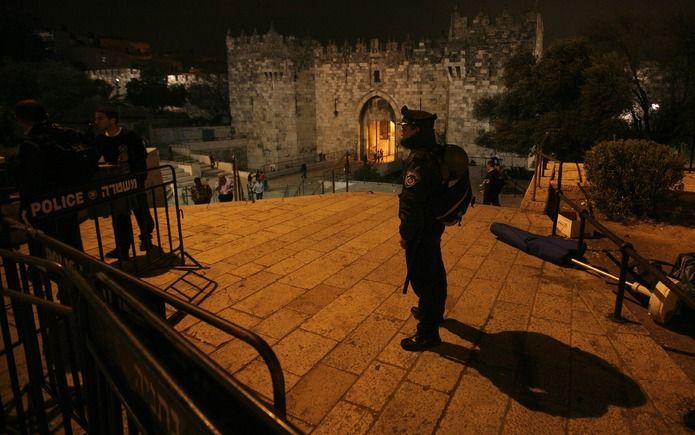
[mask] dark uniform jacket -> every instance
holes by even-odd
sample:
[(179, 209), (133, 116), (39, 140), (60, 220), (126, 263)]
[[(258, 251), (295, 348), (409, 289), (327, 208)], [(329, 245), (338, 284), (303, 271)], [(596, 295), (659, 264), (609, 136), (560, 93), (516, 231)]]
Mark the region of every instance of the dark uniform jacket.
[(500, 174), (497, 169), (493, 169), (487, 173), (483, 182), (484, 188), (484, 202), (491, 201), (497, 201), (498, 197), (501, 192), (503, 186), (503, 182)]
[(440, 237), (444, 230), (444, 225), (437, 221), (430, 206), (431, 199), (443, 191), (440, 162), (434, 152), (437, 145), (433, 143), (433, 147), (421, 147), (412, 150), (405, 164), (403, 172), (403, 188), (399, 198), (400, 234), (403, 240), (412, 241), (422, 238)]
[(52, 164), (50, 156), (47, 150), (48, 144), (53, 140), (50, 134), (50, 126), (47, 124), (37, 124), (31, 128), (23, 139), (19, 147), (15, 171), (15, 176), (17, 187), (23, 200), (35, 197), (45, 193), (55, 187), (59, 182), (57, 168)]

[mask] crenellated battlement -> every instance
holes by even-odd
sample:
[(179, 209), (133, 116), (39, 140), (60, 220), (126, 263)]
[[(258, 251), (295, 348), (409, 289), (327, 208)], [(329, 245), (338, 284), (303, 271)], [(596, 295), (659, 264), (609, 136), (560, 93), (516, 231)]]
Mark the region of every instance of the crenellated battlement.
[(464, 46), (470, 51), (487, 51), (492, 56), (509, 44), (525, 45), (537, 52), (538, 38), (542, 42), (542, 23), (537, 12), (527, 12), (517, 16), (513, 16), (507, 12), (503, 12), (492, 20), (488, 15), (481, 13), (470, 19), (454, 10), (450, 23), (448, 39), (411, 41), (407, 40), (402, 42), (391, 40), (383, 41), (378, 38), (360, 39), (352, 44), (330, 41), (324, 45), (314, 40), (281, 35), (272, 28), (265, 34), (240, 35), (236, 37), (227, 34), (227, 48), (231, 55), (255, 58), (302, 56), (312, 55), (317, 63), (333, 62), (340, 63), (360, 62), (372, 59), (383, 59), (388, 62), (409, 61), (421, 61), (426, 59), (430, 62), (440, 62), (451, 53), (458, 55)]
[[(504, 64), (512, 55), (522, 49), (531, 50), (538, 56), (542, 54), (543, 27), (540, 15), (534, 12), (513, 16), (505, 12), (492, 19), (483, 13), (469, 19), (455, 11), (451, 17), (448, 36), (425, 40), (359, 39), (353, 43), (328, 41), (325, 45), (311, 39), (280, 35), (272, 27), (264, 34), (227, 36), (230, 106), (234, 127), (239, 137), (248, 138), (248, 162), (259, 167), (271, 161), (280, 168), (282, 162), (311, 156), (349, 151), (360, 158), (370, 155), (373, 146), (385, 147), (387, 154), (396, 152), (392, 129), (401, 105), (418, 107), (438, 113), (437, 132), (448, 141), (471, 147), (478, 131), (487, 127), (472, 117), (474, 104), (478, 98), (499, 92), (503, 87)], [(378, 127), (369, 123), (381, 120)]]

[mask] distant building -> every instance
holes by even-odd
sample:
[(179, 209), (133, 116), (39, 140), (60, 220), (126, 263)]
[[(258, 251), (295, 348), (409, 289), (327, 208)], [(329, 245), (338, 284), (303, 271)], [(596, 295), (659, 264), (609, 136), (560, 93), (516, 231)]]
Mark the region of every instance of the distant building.
[(488, 16), (480, 15), (471, 20), (453, 11), (448, 38), (432, 41), (359, 41), (353, 46), (322, 45), (313, 40), (282, 36), (272, 30), (263, 35), (227, 36), (228, 76), (232, 125), (237, 137), (245, 140), (250, 168), (301, 160), (310, 161), (320, 155), (336, 155), (349, 151), (354, 158), (369, 159), (376, 150), (383, 149), (385, 162), (399, 157), (396, 123), (400, 117), (400, 107), (420, 108), (437, 113), (436, 131), (442, 140), (464, 146), (470, 155), (489, 155), (489, 150), (480, 149), (473, 142), (479, 131), (488, 127), (487, 123), (476, 120), (472, 115), (474, 103), (480, 97), (500, 92), (503, 88), (502, 77), (504, 64), (512, 55), (522, 49), (530, 50), (540, 58), (543, 47), (543, 24), (539, 12), (529, 12), (516, 19), (504, 12), (492, 22)]
[(226, 88), (227, 78), (227, 74), (205, 73), (195, 69), (191, 69), (189, 72), (183, 73), (171, 74), (167, 75), (167, 82), (168, 86), (179, 85), (189, 88), (190, 86), (195, 84), (200, 85), (208, 85), (214, 87), (222, 87)]
[(85, 71), (88, 77), (93, 80), (102, 80), (114, 87), (109, 98), (124, 99), (127, 93), (126, 86), (128, 82), (134, 79), (140, 79), (141, 73), (140, 69), (130, 68), (113, 68), (111, 69), (103, 69), (91, 70)]

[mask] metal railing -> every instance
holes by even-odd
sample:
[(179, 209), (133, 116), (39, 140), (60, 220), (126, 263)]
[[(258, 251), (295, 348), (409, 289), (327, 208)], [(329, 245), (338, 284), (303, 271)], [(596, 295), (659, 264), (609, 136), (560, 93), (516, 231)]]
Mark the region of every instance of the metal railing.
[[(86, 426), (86, 404), (83, 392), (75, 347), (72, 310), (67, 304), (59, 302), (67, 300), (69, 292), (69, 283), (61, 266), (53, 262), (7, 251), (0, 250), (3, 266), (0, 284), (0, 292), (3, 297), (3, 305), (0, 311), (0, 326), (3, 346), (1, 356), (4, 360), (6, 369), (2, 375), (4, 385), (10, 385), (10, 391), (3, 391), (2, 416), (0, 420), (0, 433), (49, 433), (49, 427), (56, 430), (59, 426), (67, 435), (72, 433), (72, 420), (82, 427)], [(55, 424), (55, 416), (59, 416), (62, 424)]]
[(578, 215), (580, 222), (578, 246), (583, 247), (585, 228), (588, 223), (614, 243), (621, 250), (621, 256), (619, 280), (619, 285), (614, 308), (613, 316), (614, 320), (622, 320), (622, 308), (626, 286), (629, 260), (633, 259), (642, 269), (654, 276), (691, 308), (695, 308), (695, 295), (692, 295), (665, 275), (664, 273), (638, 254), (633, 245), (617, 236), (592, 215), (591, 210), (582, 207), (562, 193), (562, 163), (560, 161), (556, 186), (550, 186), (552, 200), (549, 204), (548, 210), (553, 221), (552, 230), (552, 235), (556, 236), (558, 219), (562, 202), (566, 203)]
[[(70, 221), (63, 229), (71, 231), (79, 225), (79, 220), (85, 218), (90, 221), (96, 246), (88, 249), (103, 262), (109, 252), (117, 254), (115, 265), (136, 275), (146, 275), (162, 270), (181, 270), (183, 274), (166, 287), (199, 304), (214, 291), (218, 284), (197, 271), (206, 268), (186, 251), (181, 224), (183, 213), (179, 206), (175, 169), (170, 165), (164, 165), (141, 172), (114, 176), (106, 176), (86, 184), (54, 191), (38, 197), (23, 200), (19, 196), (0, 202), (6, 207), (17, 206), (22, 220), (38, 228), (44, 228), (52, 222), (62, 219)], [(115, 246), (106, 240), (102, 226), (102, 218), (110, 216), (113, 224)], [(164, 182), (156, 182), (150, 185), (144, 185), (144, 179), (153, 174), (159, 175), (162, 170), (171, 171), (171, 180)], [(141, 237), (140, 250), (144, 249), (144, 255), (139, 255), (130, 215), (135, 214)], [(128, 241), (128, 247), (118, 245), (119, 239)], [(173, 192), (173, 207), (168, 198), (169, 192)], [(32, 255), (45, 256), (32, 250)], [(81, 224), (82, 229), (90, 227)], [(192, 288), (192, 294), (185, 293)]]
[[(269, 345), (253, 332), (233, 324), (38, 231), (17, 222), (4, 219), (1, 232), (5, 245), (9, 240), (9, 230), (20, 231), (33, 243), (63, 262), (64, 267), (57, 263), (4, 250), (0, 251), (5, 281), (0, 289), (12, 303), (0, 310), (4, 355), (10, 369), (0, 376), (9, 376), (9, 382), (1, 382), (12, 386), (12, 406), (3, 406), (0, 424), (23, 433), (47, 433), (51, 424), (46, 409), (56, 403), (61, 411), (64, 430), (74, 422), (91, 432), (123, 433), (121, 412), (126, 413), (128, 424), (145, 433), (158, 432), (187, 433), (172, 428), (197, 428), (212, 432), (241, 427), (263, 427), (272, 432), (297, 432), (284, 420), (286, 405), (283, 374), (278, 360)], [(270, 408), (170, 326), (177, 321), (175, 314), (164, 320), (164, 304), (170, 305), (179, 313), (193, 316), (213, 327), (252, 346), (268, 365), (272, 380), (274, 406)], [(67, 388), (63, 361), (69, 362), (73, 389)], [(76, 394), (81, 394), (80, 382), (89, 400), (77, 400)], [(24, 364), (16, 364), (20, 347), (24, 356)], [(65, 334), (76, 329), (77, 333), (66, 338)], [(60, 291), (58, 303), (53, 288)], [(20, 367), (26, 367), (27, 374), (20, 373)], [(33, 322), (36, 317), (42, 323), (37, 326)], [(55, 322), (63, 322), (64, 326), (57, 328)], [(15, 334), (9, 329), (16, 324)], [(29, 408), (22, 406), (28, 400)]]

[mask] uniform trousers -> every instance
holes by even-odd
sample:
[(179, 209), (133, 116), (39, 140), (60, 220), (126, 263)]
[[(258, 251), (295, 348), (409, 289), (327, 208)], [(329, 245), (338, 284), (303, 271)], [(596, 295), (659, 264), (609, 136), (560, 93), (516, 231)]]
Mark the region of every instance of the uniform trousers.
[(406, 250), (407, 267), (411, 285), (419, 299), (418, 308), (421, 317), (417, 328), (418, 332), (426, 336), (437, 335), (439, 324), (443, 318), (447, 293), (447, 279), (441, 252), (440, 237), (424, 237), (416, 241), (409, 241)]

